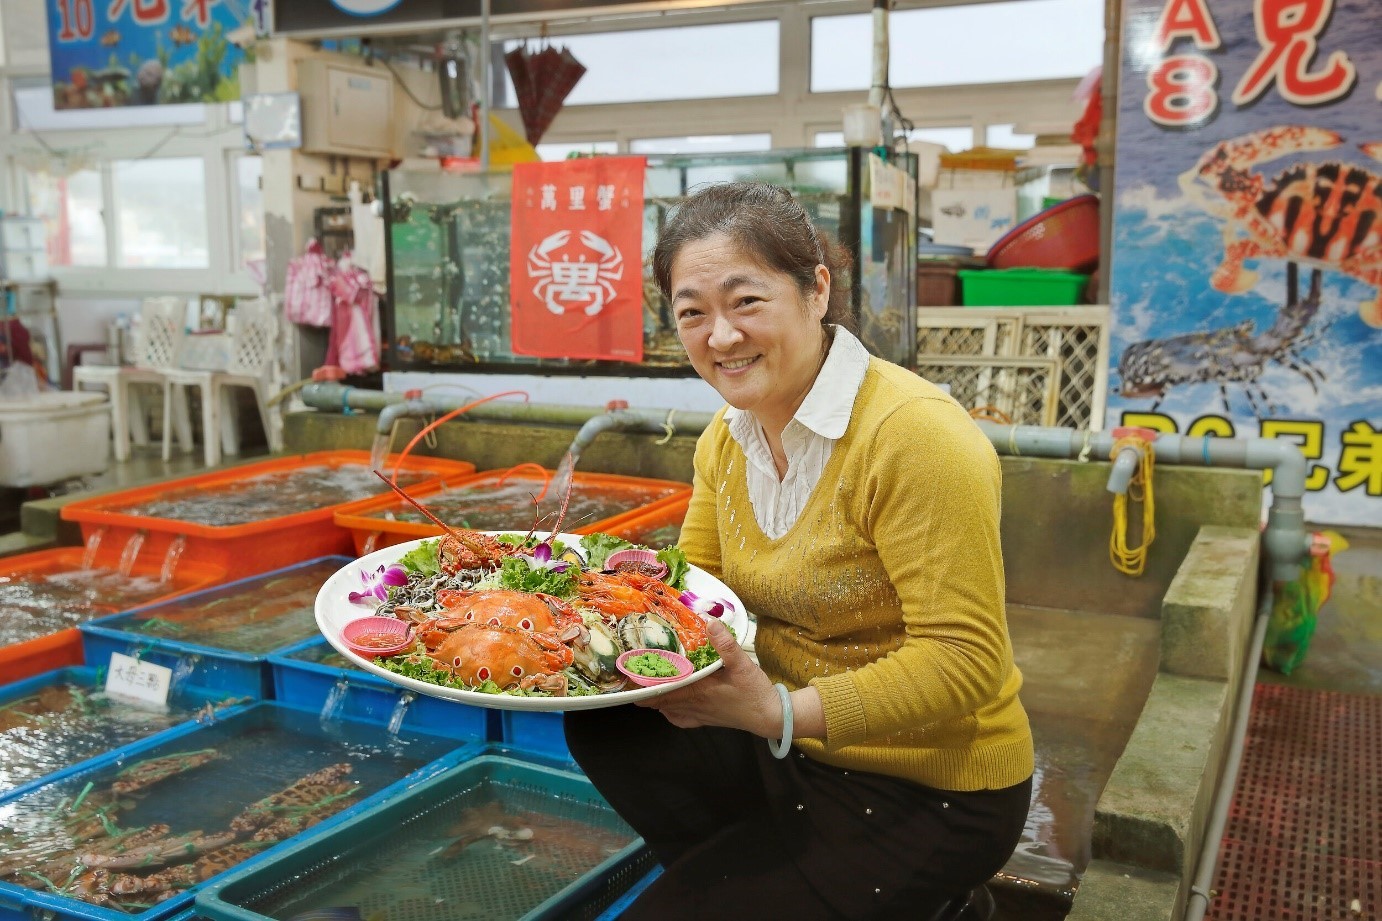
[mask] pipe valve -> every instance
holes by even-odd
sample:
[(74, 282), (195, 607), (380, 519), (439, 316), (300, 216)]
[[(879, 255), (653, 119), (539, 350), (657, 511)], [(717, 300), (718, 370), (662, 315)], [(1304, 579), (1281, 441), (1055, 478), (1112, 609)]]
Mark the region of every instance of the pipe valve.
[(1155, 430), (1138, 427), (1120, 427), (1113, 430), (1112, 434), (1115, 440), (1110, 456), (1113, 463), (1107, 486), (1108, 491), (1121, 495), (1126, 494), (1129, 485), (1141, 462), (1145, 452), (1149, 451), (1158, 434)]

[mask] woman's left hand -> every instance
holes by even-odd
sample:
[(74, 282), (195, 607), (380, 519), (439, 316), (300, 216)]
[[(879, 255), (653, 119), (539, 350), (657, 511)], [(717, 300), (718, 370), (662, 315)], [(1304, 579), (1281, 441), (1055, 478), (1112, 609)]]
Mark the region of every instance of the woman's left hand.
[(744, 730), (764, 738), (778, 738), (781, 734), (783, 723), (782, 705), (772, 681), (740, 647), (731, 632), (720, 621), (712, 620), (708, 625), (708, 639), (723, 661), (723, 669), (684, 688), (642, 701), (637, 705), (657, 709), (674, 725), (680, 728), (715, 726)]

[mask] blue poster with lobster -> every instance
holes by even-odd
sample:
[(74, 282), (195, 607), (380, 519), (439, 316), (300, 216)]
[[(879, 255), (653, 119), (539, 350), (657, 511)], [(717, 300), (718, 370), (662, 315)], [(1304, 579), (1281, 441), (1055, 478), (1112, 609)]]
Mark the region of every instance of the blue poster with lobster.
[(1282, 437), (1297, 442), (1310, 463), (1304, 509), (1311, 523), (1382, 526), (1382, 122), (1382, 3), (1377, 0), (1124, 0), (1110, 294), (1114, 317), (1108, 425), (1138, 425), (1195, 436)]
[(267, 31), (268, 0), (46, 0), (55, 109), (97, 108), (133, 105), (224, 102), (240, 99), (238, 68), (245, 55), (233, 40), (238, 32), (250, 38)]

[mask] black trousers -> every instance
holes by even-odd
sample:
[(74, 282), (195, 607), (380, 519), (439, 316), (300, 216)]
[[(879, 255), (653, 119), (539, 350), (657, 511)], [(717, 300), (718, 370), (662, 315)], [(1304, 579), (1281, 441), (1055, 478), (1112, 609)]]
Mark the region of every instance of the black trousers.
[(620, 919), (790, 918), (794, 921), (922, 918), (1000, 871), (1017, 846), (1029, 808), (1032, 781), (994, 791), (946, 792), (892, 777), (825, 766), (793, 750), (785, 760), (773, 759), (764, 740), (739, 731), (711, 728), (681, 731), (652, 709), (626, 706), (566, 713), (564, 730), (572, 755), (605, 799), (645, 840), (665, 870)]

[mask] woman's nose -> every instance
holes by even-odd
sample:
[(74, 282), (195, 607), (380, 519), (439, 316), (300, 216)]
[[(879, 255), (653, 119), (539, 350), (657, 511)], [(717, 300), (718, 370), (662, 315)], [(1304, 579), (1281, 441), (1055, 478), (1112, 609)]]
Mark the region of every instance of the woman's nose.
[(727, 316), (716, 316), (713, 322), (708, 344), (713, 349), (722, 350), (732, 347), (744, 337)]

